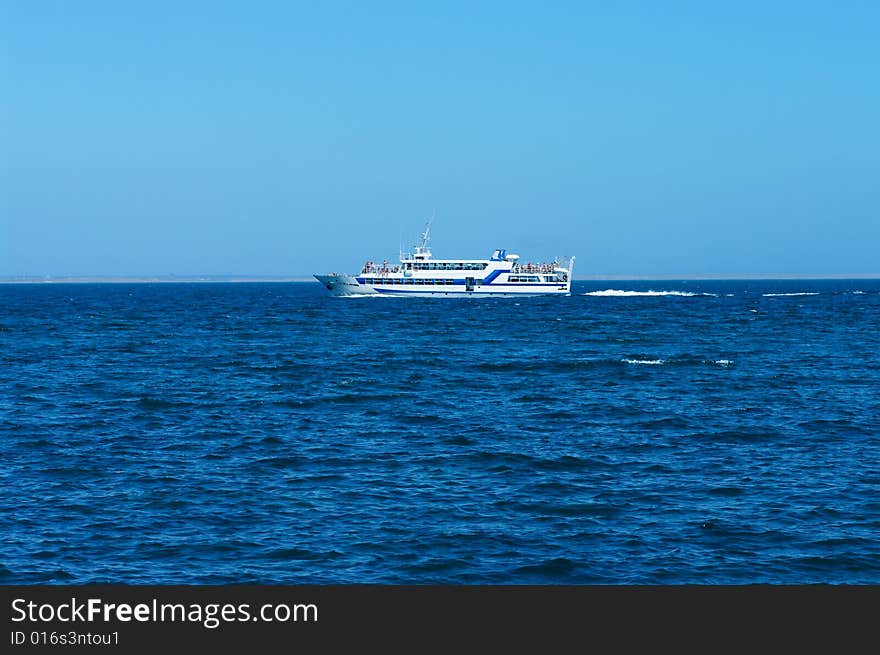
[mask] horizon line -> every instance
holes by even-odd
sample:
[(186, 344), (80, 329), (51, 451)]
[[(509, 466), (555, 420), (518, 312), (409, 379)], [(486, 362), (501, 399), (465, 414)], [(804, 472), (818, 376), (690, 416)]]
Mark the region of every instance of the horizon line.
[[(0, 276), (0, 284), (129, 283), (206, 283), (317, 282), (313, 276), (231, 275), (78, 275), (56, 276)], [(861, 280), (880, 279), (880, 273), (844, 274), (805, 274), (759, 273), (757, 274), (686, 274), (682, 275), (666, 274), (651, 275), (621, 274), (574, 276), (572, 281), (665, 281), (678, 280), (682, 281), (769, 280)]]

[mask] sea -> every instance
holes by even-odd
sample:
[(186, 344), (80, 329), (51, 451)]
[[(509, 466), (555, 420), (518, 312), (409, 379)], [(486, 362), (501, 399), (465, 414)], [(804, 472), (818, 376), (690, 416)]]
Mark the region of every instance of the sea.
[(0, 290), (0, 583), (262, 584), (339, 583), (444, 584), (880, 584), (880, 280), (575, 281), (571, 297), (502, 299), (330, 298), (318, 283), (6, 284)]

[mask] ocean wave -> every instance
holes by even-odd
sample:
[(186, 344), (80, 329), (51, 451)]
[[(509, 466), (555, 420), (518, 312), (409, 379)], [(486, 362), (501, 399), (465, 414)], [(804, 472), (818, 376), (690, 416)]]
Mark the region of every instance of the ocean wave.
[(648, 359), (633, 359), (625, 358), (620, 361), (630, 364), (658, 365), (666, 364), (666, 360), (660, 359), (646, 360)]
[(803, 296), (813, 296), (820, 295), (820, 292), (793, 292), (791, 293), (765, 293), (761, 295), (764, 297), (780, 297)]
[(577, 565), (571, 559), (561, 557), (546, 560), (537, 564), (527, 565), (521, 566), (515, 569), (514, 573), (519, 575), (526, 574), (533, 574), (546, 577), (553, 577), (567, 575), (576, 569)]
[(634, 291), (614, 289), (607, 289), (605, 290), (587, 292), (582, 295), (586, 296), (609, 297), (660, 297), (664, 296), (695, 297), (700, 296), (717, 297), (717, 294), (709, 293), (702, 293), (672, 290), (656, 291), (652, 290), (644, 291)]

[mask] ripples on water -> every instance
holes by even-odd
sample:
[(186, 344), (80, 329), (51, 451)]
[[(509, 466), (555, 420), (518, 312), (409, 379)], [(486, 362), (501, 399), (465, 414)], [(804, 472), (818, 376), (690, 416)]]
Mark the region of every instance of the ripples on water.
[(403, 582), (524, 583), (880, 583), (880, 335), (880, 283), (873, 281), (577, 283), (572, 298), (460, 300), (327, 298), (318, 284), (0, 285), (0, 525), (0, 582), (258, 583)]

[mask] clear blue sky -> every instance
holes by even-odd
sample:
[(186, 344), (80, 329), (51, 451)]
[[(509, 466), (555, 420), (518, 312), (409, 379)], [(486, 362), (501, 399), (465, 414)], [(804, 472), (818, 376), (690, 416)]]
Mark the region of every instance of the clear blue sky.
[(412, 241), (435, 209), (434, 255), (482, 257), (503, 246), (531, 260), (576, 253), (580, 275), (627, 274), (880, 273), (880, 2), (399, 2), (0, 2), (0, 275), (304, 274), (358, 268), (365, 259), (396, 258), (401, 235)]

